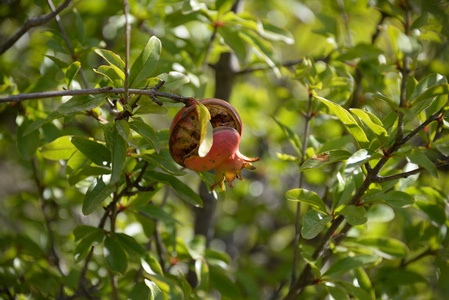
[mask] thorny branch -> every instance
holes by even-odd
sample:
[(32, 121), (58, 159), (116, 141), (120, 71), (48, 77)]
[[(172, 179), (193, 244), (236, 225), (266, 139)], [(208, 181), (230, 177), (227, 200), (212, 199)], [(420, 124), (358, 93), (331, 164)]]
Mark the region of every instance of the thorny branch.
[(32, 28), (43, 25), (50, 21), (52, 19), (70, 4), (71, 0), (66, 0), (53, 11), (47, 14), (36, 17), (30, 17), (22, 27), (8, 40), (4, 44), (0, 46), (0, 55), (7, 51), (11, 47), (26, 33)]

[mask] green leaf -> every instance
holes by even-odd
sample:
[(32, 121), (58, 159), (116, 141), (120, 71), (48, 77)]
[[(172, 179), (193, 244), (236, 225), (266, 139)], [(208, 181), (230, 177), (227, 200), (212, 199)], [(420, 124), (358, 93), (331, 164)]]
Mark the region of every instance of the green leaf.
[(338, 300), (349, 300), (349, 298), (346, 291), (338, 287), (326, 286), (326, 288), (333, 299)]
[[(16, 145), (19, 152), (22, 157), (26, 159), (31, 159), (34, 155), (39, 145), (40, 140), (39, 136), (39, 132), (35, 131), (31, 134), (25, 135), (26, 129), (33, 123), (28, 119), (24, 119), (22, 124), (17, 127), (17, 138)], [(4, 136), (0, 132), (0, 137)]]
[(251, 46), (256, 49), (258, 53), (265, 62), (270, 66), (277, 76), (280, 76), (280, 71), (278, 67), (279, 64), (276, 58), (273, 50), (270, 43), (256, 33), (252, 30), (249, 30), (245, 28), (240, 28), (240, 36)]
[(165, 106), (160, 106), (149, 101), (142, 102), (144, 101), (140, 100), (138, 106), (138, 107), (134, 113), (134, 115), (137, 115), (142, 114), (140, 115), (149, 114), (166, 114), (168, 110)]
[(102, 75), (108, 79), (112, 85), (113, 87), (118, 88), (123, 87), (123, 80), (116, 72), (111, 66), (105, 65), (101, 65), (96, 69), (94, 69), (94, 72), (98, 74)]
[[(89, 232), (84, 235), (85, 236), (80, 237), (79, 242), (76, 246), (74, 252), (74, 256), (75, 262), (79, 262), (83, 260), (87, 255), (93, 245), (101, 243), (105, 235), (105, 233), (103, 229), (98, 228), (94, 228), (89, 230)], [(80, 231), (76, 234), (80, 235)], [(82, 229), (83, 232), (86, 229)]]
[(111, 152), (107, 147), (100, 143), (91, 139), (86, 138), (82, 137), (75, 137), (77, 136), (71, 138), (71, 143), (88, 158), (93, 162), (99, 166), (103, 166), (110, 163), (111, 159)]
[(302, 223), (301, 234), (304, 239), (311, 239), (317, 236), (322, 230), (326, 224), (332, 221), (332, 216), (325, 214), (315, 210), (309, 210), (302, 218)]
[(97, 166), (92, 166), (92, 161), (85, 156), (81, 151), (75, 151), (72, 155), (67, 162), (66, 169), (66, 175), (68, 178), (69, 184), (72, 186), (78, 182), (88, 177), (94, 176), (97, 177), (101, 175), (110, 174), (111, 170), (107, 167)]
[(268, 40), (275, 41), (281, 41), (289, 45), (293, 44), (295, 40), (290, 32), (284, 29), (267, 22), (263, 22), (262, 24), (262, 28), (259, 29), (259, 34), (260, 32), (261, 36)]
[(392, 191), (385, 194), (381, 195), (380, 195), (379, 199), (395, 208), (400, 208), (409, 206), (414, 204), (416, 202), (415, 201), (414, 197), (407, 193), (400, 191)]
[(111, 150), (112, 174), (110, 184), (116, 183), (120, 178), (122, 174), (123, 169), (125, 165), (127, 154), (127, 144), (126, 142), (117, 131), (115, 124), (112, 126), (105, 127), (105, 137), (108, 148)]
[(361, 256), (346, 257), (338, 261), (331, 266), (323, 275), (324, 276), (336, 277), (342, 275), (355, 268), (361, 267), (363, 266), (374, 265), (380, 262), (381, 258), (375, 255), (359, 255)]
[(211, 287), (219, 291), (222, 296), (227, 297), (231, 299), (236, 299), (241, 297), (241, 293), (239, 289), (237, 284), (232, 281), (226, 274), (226, 271), (221, 268), (217, 266), (212, 266), (212, 264), (209, 268), (210, 281)]
[(88, 215), (94, 211), (111, 193), (115, 191), (115, 187), (110, 184), (105, 184), (101, 177), (98, 177), (91, 185), (85, 195), (83, 202), (82, 211), (84, 215)]
[(40, 128), (44, 125), (47, 124), (56, 119), (63, 116), (63, 115), (57, 112), (58, 111), (54, 111), (48, 115), (46, 119), (38, 119), (34, 121), (28, 126), (23, 134), (23, 136), (25, 136), (31, 133)]
[(129, 82), (129, 87), (134, 87), (140, 83), (143, 80), (149, 77), (157, 64), (159, 60), (160, 55), (162, 46), (160, 41), (156, 36), (152, 36), (149, 40), (142, 52), (139, 55), (136, 60), (133, 64), (130, 71)]
[(111, 271), (119, 273), (123, 275), (126, 271), (127, 267), (127, 257), (125, 252), (118, 242), (111, 237), (107, 235), (104, 242), (104, 254), (108, 266)]
[(351, 153), (345, 150), (332, 150), (330, 151), (321, 153), (310, 158), (305, 161), (301, 166), (298, 171), (300, 172), (307, 169), (318, 168), (319, 168), (328, 164), (346, 160), (350, 157), (351, 157)]
[(150, 290), (145, 283), (141, 282), (139, 282), (134, 285), (131, 291), (128, 296), (129, 298), (127, 299), (132, 300), (150, 300)]
[(306, 203), (314, 207), (320, 211), (324, 213), (327, 213), (328, 209), (319, 195), (312, 191), (310, 191), (306, 189), (294, 189), (287, 191), (285, 194), (286, 198), (291, 201), (298, 201), (304, 203)]
[(133, 147), (138, 148), (139, 148), (137, 144), (132, 135), (132, 133), (128, 122), (122, 119), (123, 120), (117, 120), (115, 123), (117, 131), (120, 135), (127, 143)]
[(154, 281), (148, 280), (150, 279), (145, 279), (145, 284), (147, 285), (151, 292), (151, 296), (150, 299), (155, 300), (163, 300), (165, 299), (161, 290)]
[(365, 133), (362, 129), (357, 123), (356, 121), (348, 111), (339, 105), (319, 96), (315, 95), (314, 96), (328, 107), (330, 113), (334, 115), (339, 118), (341, 122), (345, 125), (347, 129), (353, 137), (357, 145), (362, 148), (366, 148), (369, 144), (369, 141)]
[(69, 65), (65, 72), (65, 78), (67, 86), (68, 87), (70, 87), (70, 85), (73, 79), (81, 68), (81, 63), (78, 61), (76, 61)]
[(113, 69), (118, 76), (123, 80), (125, 79), (124, 71), (125, 65), (125, 64), (119, 55), (109, 50), (101, 49), (96, 49), (95, 52), (96, 53), (100, 56), (106, 60)]
[(126, 234), (122, 233), (116, 233), (112, 235), (117, 241), (118, 243), (122, 245), (124, 249), (128, 251), (129, 255), (132, 256), (135, 254), (137, 254), (143, 257), (147, 255), (147, 251), (144, 246), (143, 246), (137, 242), (134, 238)]
[(217, 0), (216, 3), (216, 10), (220, 13), (218, 14), (222, 14), (226, 12), (230, 11), (235, 2), (235, 0)]
[(365, 208), (361, 206), (349, 205), (345, 207), (338, 213), (344, 216), (348, 223), (354, 226), (365, 224), (367, 222), (367, 218), (365, 216), (366, 212)]
[(129, 122), (129, 126), (135, 131), (141, 135), (142, 137), (153, 145), (157, 152), (159, 152), (159, 146), (160, 148), (158, 134), (155, 132), (153, 128), (144, 122), (141, 118), (137, 117), (133, 117), (133, 121)]
[(427, 155), (422, 152), (418, 150), (412, 150), (411, 153), (407, 154), (407, 156), (411, 162), (420, 166), (424, 168), (428, 171), (436, 178), (438, 178), (438, 170), (435, 165), (427, 156)]
[(238, 59), (240, 64), (243, 65), (247, 62), (248, 51), (245, 43), (241, 37), (238, 30), (225, 25), (217, 28), (217, 31), (223, 39), (225, 44), (229, 46), (232, 50)]
[(387, 132), (384, 128), (382, 123), (380, 119), (379, 119), (373, 114), (363, 110), (359, 109), (352, 108), (351, 107), (350, 112), (354, 114), (358, 117), (365, 123), (367, 127), (371, 129), (376, 135), (381, 136), (388, 137), (388, 133)]
[(179, 169), (172, 159), (160, 154), (154, 153), (150, 154), (146, 154), (140, 155), (141, 158), (146, 161), (157, 167), (170, 174), (177, 175), (182, 175), (186, 174), (185, 172)]
[(420, 102), (436, 96), (441, 95), (449, 94), (449, 84), (445, 83), (447, 84), (442, 84), (433, 86), (428, 89), (424, 92), (415, 98), (410, 104), (415, 105)]
[[(443, 155), (448, 156), (449, 156), (449, 135), (447, 135), (437, 140), (433, 143), (434, 145)], [(25, 133), (26, 135), (26, 132)]]
[(373, 153), (372, 151), (365, 149), (361, 149), (357, 151), (347, 159), (346, 173), (350, 173), (354, 172), (355, 169), (363, 165), (367, 162), (373, 159), (377, 159), (382, 157), (382, 154), (378, 153)]
[(140, 206), (133, 208), (137, 211), (141, 212), (144, 216), (149, 218), (163, 221), (165, 224), (169, 225), (177, 223), (179, 223), (178, 221), (160, 207), (153, 205), (146, 205), (144, 206)]
[(419, 82), (415, 87), (412, 93), (408, 93), (407, 95), (409, 96), (410, 101), (414, 101), (415, 99), (426, 91), (431, 87), (443, 84), (447, 84), (447, 79), (443, 76), (437, 73), (433, 73), (428, 75), (419, 81)]
[(77, 149), (71, 142), (71, 136), (63, 136), (58, 138), (52, 142), (43, 146), (38, 149), (42, 154), (44, 158), (51, 160), (62, 160), (69, 159), (74, 153)]
[(81, 95), (72, 97), (71, 99), (61, 105), (58, 109), (58, 113), (63, 114), (67, 114), (71, 113), (91, 110), (101, 105), (105, 100), (104, 95), (98, 94), (100, 95)]
[(372, 250), (375, 254), (387, 259), (393, 259), (404, 258), (409, 254), (409, 250), (406, 245), (402, 242), (396, 239), (388, 237), (359, 237), (354, 240), (348, 240), (343, 243), (346, 245), (351, 245), (355, 247), (359, 247), (366, 248)]
[(75, 239), (75, 241), (77, 241), (91, 233), (97, 231), (98, 229), (97, 227), (86, 225), (81, 225), (77, 227), (76, 227), (73, 232)]
[(194, 192), (191, 188), (182, 182), (177, 178), (171, 175), (166, 174), (158, 172), (152, 172), (147, 175), (157, 181), (159, 181), (171, 186), (181, 199), (193, 205), (198, 207), (202, 207), (202, 201), (198, 194)]
[(177, 90), (186, 84), (190, 82), (190, 78), (184, 74), (176, 71), (171, 71), (168, 73), (164, 73), (157, 76), (157, 78), (164, 81), (165, 82), (163, 86), (163, 87), (172, 91)]
[(147, 263), (150, 270), (145, 270), (147, 271), (151, 271), (148, 273), (154, 273), (159, 275), (163, 275), (164, 272), (163, 271), (161, 266), (159, 262), (151, 253), (152, 252), (147, 252), (147, 255), (144, 257), (144, 261)]
[(206, 260), (204, 258), (200, 258), (195, 261), (195, 270), (198, 278), (198, 282), (197, 289), (200, 290), (205, 290), (205, 291), (209, 290), (209, 267)]
[(273, 119), (279, 126), (284, 132), (284, 133), (289, 140), (291, 144), (296, 151), (297, 155), (300, 156), (302, 155), (302, 147), (301, 142), (297, 134), (295, 133), (288, 127), (282, 123), (276, 118), (273, 115), (272, 117)]

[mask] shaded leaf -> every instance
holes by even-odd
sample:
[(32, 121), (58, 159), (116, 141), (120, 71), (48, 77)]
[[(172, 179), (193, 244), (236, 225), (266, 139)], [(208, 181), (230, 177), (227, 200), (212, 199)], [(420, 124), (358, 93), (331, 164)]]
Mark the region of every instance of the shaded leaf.
[(354, 226), (365, 224), (367, 222), (367, 218), (365, 217), (366, 211), (364, 207), (362, 206), (349, 205), (345, 207), (338, 213), (344, 216), (348, 223)]
[(72, 144), (88, 158), (97, 165), (102, 166), (106, 163), (110, 163), (111, 159), (111, 154), (110, 150), (100, 143), (88, 138), (74, 136), (71, 139)]
[(385, 258), (390, 259), (404, 258), (409, 254), (409, 250), (405, 244), (399, 240), (393, 238), (387, 237), (359, 237), (354, 240), (349, 239), (343, 243), (346, 245), (353, 245), (354, 247), (358, 247), (367, 248), (375, 252), (375, 254)]
[(424, 168), (428, 171), (436, 178), (438, 178), (438, 170), (435, 165), (427, 156), (427, 155), (422, 152), (418, 150), (412, 150), (407, 156), (411, 162), (420, 166)]
[(153, 128), (144, 122), (141, 118), (137, 117), (133, 117), (133, 121), (129, 122), (129, 126), (135, 131), (141, 135), (142, 137), (153, 145), (157, 152), (159, 151), (159, 138), (157, 134)]
[(67, 114), (75, 112), (87, 111), (95, 108), (101, 105), (105, 100), (104, 95), (98, 94), (100, 95), (81, 95), (72, 97), (71, 99), (61, 105), (58, 109), (58, 113), (63, 114)]
[(111, 237), (107, 235), (104, 242), (104, 254), (108, 266), (111, 271), (119, 273), (123, 275), (126, 271), (127, 267), (127, 258), (126, 254), (118, 242)]
[(364, 266), (374, 265), (380, 262), (381, 258), (375, 255), (359, 255), (361, 256), (346, 257), (338, 261), (331, 266), (322, 276), (339, 276), (346, 273), (352, 269)]
[(158, 172), (152, 172), (147, 175), (157, 181), (159, 181), (171, 186), (181, 199), (195, 206), (202, 207), (202, 201), (196, 192), (195, 192), (188, 186), (182, 182), (177, 178), (171, 175), (166, 174)]
[(309, 210), (302, 218), (302, 223), (301, 234), (304, 239), (311, 239), (317, 236), (322, 230), (326, 224), (332, 221), (332, 216), (324, 214), (318, 211), (313, 210)]
[(111, 175), (110, 184), (114, 184), (120, 179), (123, 169), (125, 165), (127, 153), (127, 144), (125, 140), (121, 136), (118, 132), (115, 126), (109, 126), (105, 128), (105, 135), (106, 143), (108, 147), (111, 151), (112, 173)]
[(115, 191), (115, 187), (110, 184), (105, 184), (101, 177), (98, 177), (91, 185), (85, 195), (83, 202), (82, 211), (85, 216), (93, 212), (111, 193)]

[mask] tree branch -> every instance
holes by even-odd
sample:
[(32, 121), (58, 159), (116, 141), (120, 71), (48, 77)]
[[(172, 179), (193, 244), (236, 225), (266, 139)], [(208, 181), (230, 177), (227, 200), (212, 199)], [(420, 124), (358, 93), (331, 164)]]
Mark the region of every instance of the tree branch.
[[(53, 91), (32, 93), (28, 93), (13, 95), (8, 96), (0, 99), (0, 104), (2, 103), (19, 102), (24, 100), (28, 100), (49, 98), (67, 96), (87, 95), (98, 94), (125, 94), (125, 89), (121, 88), (103, 87), (101, 88), (89, 89), (69, 90)], [(129, 94), (138, 94), (147, 95), (151, 97), (161, 97), (171, 99), (181, 103), (188, 104), (191, 97), (186, 97), (175, 94), (172, 94), (158, 91), (155, 89), (146, 90), (144, 89), (129, 89)]]
[(31, 28), (43, 25), (50, 21), (52, 19), (70, 4), (71, 0), (66, 0), (53, 11), (47, 14), (36, 17), (30, 17), (22, 27), (8, 40), (4, 44), (0, 46), (0, 55), (1, 55), (14, 45), (24, 34), (28, 32)]
[(402, 268), (404, 268), (410, 264), (415, 262), (427, 256), (431, 255), (435, 255), (437, 254), (437, 250), (434, 250), (429, 247), (429, 248), (422, 253), (413, 258), (409, 259), (411, 260), (406, 261), (405, 258), (401, 260), (399, 267)]

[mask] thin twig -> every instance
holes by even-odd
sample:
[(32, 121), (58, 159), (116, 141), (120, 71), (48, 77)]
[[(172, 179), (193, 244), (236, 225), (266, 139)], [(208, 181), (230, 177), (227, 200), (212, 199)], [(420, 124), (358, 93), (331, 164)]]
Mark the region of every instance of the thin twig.
[(55, 10), (47, 14), (36, 17), (30, 17), (20, 29), (8, 40), (4, 44), (0, 46), (0, 55), (1, 55), (14, 45), (20, 38), (32, 28), (43, 25), (50, 21), (52, 19), (70, 4), (71, 0), (65, 0), (62, 4), (58, 6)]
[[(56, 13), (55, 18), (56, 22), (60, 30), (68, 49), (71, 56), (74, 61), (76, 61), (76, 59), (74, 51), (71, 43), (65, 30), (61, 20), (58, 13), (57, 15)], [(89, 88), (89, 85), (86, 77), (84, 73), (82, 68), (80, 68), (78, 72), (83, 82), (84, 88)], [(47, 2), (52, 12), (55, 12), (55, 8), (52, 0), (47, 0)]]
[[(300, 224), (301, 204), (299, 201), (297, 204), (295, 219), (295, 235), (293, 243), (293, 259), (291, 277), (291, 288), (296, 280), (296, 272), (298, 260), (298, 250), (300, 235)], [(302, 151), (300, 165), (304, 163), (306, 156), (306, 151), (309, 137), (310, 129), (310, 122), (312, 118), (312, 103), (313, 97), (311, 93), (309, 93), (309, 97), (307, 111), (305, 118), (304, 132), (303, 135), (304, 137)], [(299, 185), (298, 183), (299, 188), (302, 188), (304, 183), (304, 177), (302, 171), (299, 175)]]
[[(28, 93), (13, 95), (8, 96), (0, 99), (0, 104), (3, 103), (17, 102), (25, 100), (29, 100), (49, 98), (67, 96), (88, 95), (99, 94), (124, 94), (125, 90), (123, 88), (101, 87), (103, 88), (87, 89), (69, 90), (53, 91), (32, 93)], [(192, 98), (158, 91), (153, 89), (148, 90), (140, 89), (130, 89), (127, 91), (131, 94), (140, 94), (147, 95), (151, 97), (161, 97), (171, 99), (181, 103), (188, 104)]]
[(63, 271), (60, 264), (60, 259), (56, 247), (56, 243), (53, 231), (51, 225), (52, 221), (47, 212), (46, 209), (47, 202), (44, 196), (44, 189), (39, 175), (39, 171), (37, 166), (37, 162), (34, 157), (31, 161), (33, 172), (33, 178), (39, 193), (40, 205), (44, 219), (50, 244), (50, 254), (54, 261), (52, 262), (57, 268), (59, 272), (62, 276), (66, 276)]
[(129, 93), (128, 88), (129, 90), (129, 67), (130, 45), (130, 26), (128, 18), (129, 12), (129, 5), (127, 0), (122, 0), (124, 12), (125, 22), (125, 66), (124, 70), (125, 75), (124, 90), (124, 100), (125, 104), (128, 103)]
[[(407, 54), (403, 52), (403, 59), (402, 66), (400, 69), (402, 77), (400, 91), (400, 100), (398, 112), (398, 119), (397, 130), (396, 141), (400, 141), (403, 137), (404, 117), (404, 112), (400, 110), (406, 108), (407, 104), (407, 85), (408, 77), (410, 73), (409, 66), (409, 58)], [(405, 33), (407, 36), (410, 35), (411, 17), (411, 12), (408, 7), (404, 7), (405, 13), (405, 22), (404, 20)]]

